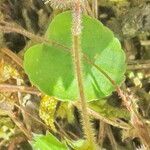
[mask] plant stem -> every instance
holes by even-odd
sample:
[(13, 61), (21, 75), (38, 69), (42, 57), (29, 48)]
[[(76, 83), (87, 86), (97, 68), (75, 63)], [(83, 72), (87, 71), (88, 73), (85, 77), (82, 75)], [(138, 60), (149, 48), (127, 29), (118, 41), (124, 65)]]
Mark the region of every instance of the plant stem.
[(34, 35), (36, 34), (30, 32), (26, 30), (20, 26), (18, 25), (14, 25), (13, 23), (2, 21), (0, 21), (0, 31), (4, 33), (9, 33), (14, 32), (22, 35), (29, 38), (30, 39), (32, 39), (37, 42), (42, 42), (47, 43), (47, 44), (56, 46), (64, 50), (69, 51), (69, 48), (61, 44), (56, 42), (57, 41), (50, 40), (44, 37), (38, 35)]
[(91, 136), (91, 132), (89, 120), (89, 116), (87, 114), (87, 104), (85, 98), (84, 90), (83, 81), (82, 74), (80, 53), (79, 50), (80, 52), (79, 42), (80, 44), (80, 38), (77, 36), (73, 36), (73, 49), (75, 64), (75, 68), (77, 79), (79, 91), (79, 94), (81, 106), (83, 116), (83, 120), (84, 130), (86, 137), (90, 142), (91, 138), (93, 141), (93, 138)]
[(106, 136), (106, 125), (108, 125), (104, 122), (103, 121), (99, 121), (99, 129), (98, 138), (98, 142), (101, 148), (101, 150), (104, 142), (104, 140)]
[(92, 10), (95, 18), (98, 18), (98, 0), (93, 0), (92, 3)]
[(33, 136), (32, 135), (24, 126), (24, 124), (15, 116), (13, 112), (9, 112), (8, 114), (9, 116), (16, 125), (24, 134), (31, 142)]
[(87, 12), (90, 16), (94, 18), (94, 15), (91, 8), (88, 0), (85, 0), (84, 4), (86, 8)]
[(40, 96), (41, 94), (41, 92), (36, 89), (32, 87), (21, 86), (17, 85), (2, 84), (0, 84), (0, 92), (20, 92), (32, 94)]
[(90, 121), (87, 110), (87, 105), (84, 92), (83, 77), (82, 72), (81, 51), (81, 43), (80, 39), (81, 29), (81, 2), (80, 0), (76, 0), (75, 4), (73, 8), (73, 23), (72, 32), (73, 38), (72, 36), (73, 43), (72, 47), (73, 51), (73, 58), (74, 62), (75, 70), (77, 81), (79, 93), (79, 97), (81, 105), (82, 112), (83, 128), (86, 139), (90, 147), (94, 150), (96, 149), (96, 147), (94, 135), (92, 131), (92, 128), (90, 124)]
[[(126, 123), (122, 121), (117, 119), (117, 120), (110, 119), (103, 116), (99, 113), (95, 111), (90, 108), (87, 108), (88, 115), (92, 117), (93, 118), (98, 119), (96, 120), (100, 120), (106, 123), (118, 128), (127, 130), (131, 129), (132, 126), (131, 125)], [(80, 111), (81, 109), (81, 107), (79, 103), (77, 102), (73, 103), (73, 105), (79, 109)]]
[(106, 129), (107, 135), (109, 139), (113, 150), (118, 150), (118, 146), (114, 136), (110, 125), (106, 124)]
[(1, 51), (8, 56), (22, 68), (23, 68), (23, 60), (16, 54), (9, 49), (7, 48), (4, 48), (0, 49), (0, 51)]

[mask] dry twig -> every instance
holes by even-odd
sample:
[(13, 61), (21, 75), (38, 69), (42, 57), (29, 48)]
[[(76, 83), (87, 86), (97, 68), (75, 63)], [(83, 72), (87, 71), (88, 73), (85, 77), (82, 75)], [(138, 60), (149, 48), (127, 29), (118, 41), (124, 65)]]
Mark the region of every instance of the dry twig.
[(0, 84), (0, 92), (19, 92), (17, 91), (22, 92), (32, 94), (40, 96), (41, 94), (41, 92), (40, 92), (36, 89), (32, 87), (19, 86), (15, 85), (4, 84)]

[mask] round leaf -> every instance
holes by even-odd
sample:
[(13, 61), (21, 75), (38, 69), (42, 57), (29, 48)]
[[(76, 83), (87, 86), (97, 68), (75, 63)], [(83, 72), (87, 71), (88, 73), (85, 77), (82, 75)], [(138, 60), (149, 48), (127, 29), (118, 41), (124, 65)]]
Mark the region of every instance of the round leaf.
[[(62, 48), (55, 45), (48, 45), (43, 43), (34, 46), (28, 49), (25, 54), (24, 61), (24, 66), (25, 70), (29, 77), (32, 83), (36, 86), (47, 95), (54, 96), (59, 99), (66, 101), (77, 100), (78, 98), (78, 93), (77, 82), (76, 78), (74, 74), (74, 67), (72, 59), (71, 49), (72, 45), (72, 33), (71, 35), (72, 17), (71, 12), (65, 12), (56, 16), (50, 24), (46, 33), (46, 37), (59, 43), (70, 48), (70, 52), (67, 52)], [(116, 39), (111, 31), (101, 23), (95, 19), (91, 18), (88, 16), (83, 15), (82, 22), (83, 30), (82, 28), (81, 42), (82, 52), (85, 54), (102, 69), (103, 69), (119, 86), (124, 79), (124, 74), (126, 66), (125, 61), (125, 55), (117, 38)], [(87, 102), (88, 101), (96, 100), (107, 96), (111, 94), (111, 92), (115, 90), (113, 86), (108, 79), (93, 66), (89, 64), (84, 60), (83, 61), (84, 85)]]

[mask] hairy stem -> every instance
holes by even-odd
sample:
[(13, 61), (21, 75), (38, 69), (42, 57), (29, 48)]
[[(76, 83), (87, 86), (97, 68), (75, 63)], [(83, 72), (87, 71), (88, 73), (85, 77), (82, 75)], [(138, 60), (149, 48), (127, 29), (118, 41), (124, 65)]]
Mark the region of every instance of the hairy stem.
[(77, 81), (79, 93), (79, 97), (81, 105), (82, 112), (83, 128), (85, 136), (88, 142), (93, 150), (96, 149), (94, 134), (93, 135), (91, 124), (90, 126), (90, 121), (87, 110), (87, 105), (85, 97), (83, 81), (82, 69), (81, 54), (81, 43), (80, 39), (81, 29), (81, 4), (80, 0), (76, 0), (73, 10), (73, 23), (72, 32), (73, 38), (72, 36), (73, 44), (72, 48), (73, 52), (73, 58), (74, 62), (75, 70)]
[(93, 140), (92, 136), (91, 138), (91, 133), (92, 133), (90, 128), (89, 117), (87, 114), (87, 105), (84, 92), (83, 80), (82, 76), (81, 61), (80, 54), (79, 54), (80, 49), (79, 44), (80, 46), (79, 42), (80, 44), (79, 40), (80, 41), (79, 39), (81, 39), (77, 36), (73, 36), (73, 49), (75, 64), (75, 68), (76, 74), (78, 85), (79, 91), (79, 95), (81, 106), (83, 118), (84, 131), (87, 139), (90, 141), (91, 139)]

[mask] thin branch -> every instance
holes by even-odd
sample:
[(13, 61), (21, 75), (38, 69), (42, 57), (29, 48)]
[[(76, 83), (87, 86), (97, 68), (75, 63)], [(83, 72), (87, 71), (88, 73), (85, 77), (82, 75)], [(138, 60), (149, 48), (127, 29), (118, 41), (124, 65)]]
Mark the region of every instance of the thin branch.
[(4, 48), (0, 49), (0, 51), (1, 51), (7, 55), (15, 62), (22, 68), (23, 68), (23, 62), (21, 58), (16, 55), (18, 54), (16, 54), (7, 48)]
[(34, 33), (29, 32), (23, 28), (19, 26), (13, 26), (15, 25), (7, 22), (4, 22), (0, 21), (0, 30), (4, 33), (8, 33), (13, 32), (26, 36), (24, 37), (29, 37), (27, 38), (32, 39), (38, 42), (44, 42), (51, 45), (57, 46), (64, 49), (65, 50), (67, 49), (68, 51), (68, 47), (67, 47), (62, 44), (55, 42), (57, 41), (50, 40), (44, 37), (42, 37), (38, 35), (32, 34)]
[[(101, 115), (90, 108), (87, 108), (87, 110), (88, 114), (94, 118), (102, 121), (115, 127), (118, 127), (119, 128), (128, 130), (131, 129), (131, 126), (128, 124), (120, 120), (116, 120), (116, 121), (109, 119)], [(76, 102), (72, 104), (76, 107), (81, 111), (81, 104), (78, 102)]]
[(17, 104), (13, 102), (12, 104), (16, 106), (16, 107), (22, 111), (27, 115), (37, 122), (44, 126), (46, 129), (50, 129), (51, 131), (51, 128), (46, 125), (41, 121), (37, 118), (35, 117), (33, 116), (35, 115), (33, 115), (28, 112), (21, 106), (20, 106)]
[(12, 113), (8, 113), (8, 115), (13, 121), (17, 126), (26, 136), (29, 140), (32, 140), (32, 136), (30, 132), (25, 128), (23, 123), (19, 120), (18, 121), (18, 117), (17, 119), (16, 116)]
[(103, 143), (106, 136), (106, 123), (102, 121), (99, 121), (99, 128), (98, 139), (98, 143), (100, 146), (102, 150)]
[(108, 137), (112, 146), (112, 149), (114, 150), (118, 150), (118, 146), (112, 131), (111, 126), (107, 124), (106, 126), (108, 127), (106, 127), (107, 135)]
[(141, 64), (150, 64), (150, 60), (149, 59), (145, 60), (146, 59), (142, 59), (138, 60), (132, 60), (128, 62), (128, 65)]
[(98, 0), (92, 0), (92, 10), (95, 18), (98, 18)]
[(146, 63), (142, 63), (132, 64), (128, 64), (128, 65), (127, 69), (130, 70), (139, 70), (146, 69), (150, 69), (150, 62)]
[(94, 15), (91, 8), (89, 3), (88, 0), (85, 0), (85, 4), (84, 2), (85, 6), (85, 7), (88, 13), (91, 17), (94, 17)]
[(142, 41), (143, 40), (140, 41), (142, 46), (149, 46), (150, 44), (150, 40), (146, 40)]
[(41, 92), (36, 89), (32, 87), (19, 86), (15, 85), (4, 84), (0, 84), (0, 92), (20, 92), (32, 94), (40, 96), (41, 94)]

